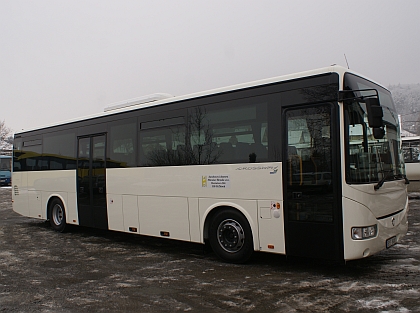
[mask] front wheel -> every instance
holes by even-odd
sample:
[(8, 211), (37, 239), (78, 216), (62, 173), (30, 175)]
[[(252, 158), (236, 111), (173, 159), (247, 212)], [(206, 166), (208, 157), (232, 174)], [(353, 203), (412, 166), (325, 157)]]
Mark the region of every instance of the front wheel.
[(56, 199), (55, 199), (51, 202), (49, 212), (49, 220), (51, 225), (53, 229), (59, 232), (64, 232), (66, 225), (66, 216), (64, 206), (61, 201), (62, 200)]
[(232, 209), (219, 211), (213, 218), (210, 225), (209, 234), (209, 238), (210, 244), (215, 254), (224, 261), (234, 263), (244, 263), (250, 258), (253, 252), (253, 241), (251, 229), (249, 224), (245, 217), (239, 212)]

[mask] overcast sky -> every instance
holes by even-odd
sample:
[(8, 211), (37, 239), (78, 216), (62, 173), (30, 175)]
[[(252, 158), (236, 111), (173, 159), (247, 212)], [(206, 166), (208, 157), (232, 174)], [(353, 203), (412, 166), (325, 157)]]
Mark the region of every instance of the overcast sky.
[(180, 95), (337, 64), (346, 66), (345, 53), (350, 68), (384, 85), (403, 83), (420, 83), (420, 0), (353, 0), (349, 1), (331, 0), (274, 1), (184, 0), (132, 0), (0, 0), (0, 117), (13, 132), (102, 112), (104, 108), (115, 102), (159, 92)]

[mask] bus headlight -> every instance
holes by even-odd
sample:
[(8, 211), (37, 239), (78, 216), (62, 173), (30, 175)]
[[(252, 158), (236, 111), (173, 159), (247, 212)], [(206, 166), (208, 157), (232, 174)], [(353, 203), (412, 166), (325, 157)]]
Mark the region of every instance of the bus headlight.
[(351, 230), (352, 239), (355, 240), (360, 240), (367, 239), (371, 238), (376, 237), (377, 233), (377, 225), (371, 225), (373, 226), (361, 227), (353, 227)]

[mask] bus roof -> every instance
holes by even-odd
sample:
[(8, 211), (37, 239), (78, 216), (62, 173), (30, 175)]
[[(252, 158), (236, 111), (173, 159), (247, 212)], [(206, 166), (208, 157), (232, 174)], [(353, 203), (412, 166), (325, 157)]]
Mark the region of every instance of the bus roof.
[[(105, 108), (104, 112), (82, 117), (70, 119), (64, 121), (22, 131), (15, 134), (16, 135), (23, 134), (31, 131), (40, 130), (52, 127), (96, 118), (135, 110), (155, 106), (191, 99), (198, 98), (210, 95), (217, 94), (270, 84), (306, 77), (330, 73), (337, 73), (341, 75), (348, 72), (364, 77), (361, 75), (344, 67), (337, 65), (330, 65), (332, 66), (297, 73), (281, 76), (233, 85), (205, 91), (179, 96), (172, 96), (168, 94), (159, 93), (118, 102), (111, 105)], [(157, 98), (147, 101), (148, 97), (153, 98)], [(375, 84), (381, 85), (375, 82)]]

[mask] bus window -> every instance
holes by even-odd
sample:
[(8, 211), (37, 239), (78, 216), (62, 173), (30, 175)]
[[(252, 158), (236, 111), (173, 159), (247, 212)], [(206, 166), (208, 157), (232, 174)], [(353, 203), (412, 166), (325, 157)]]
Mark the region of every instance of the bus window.
[(76, 169), (76, 151), (74, 143), (76, 137), (75, 132), (56, 132), (44, 135), (43, 140), (43, 158), (46, 162), (49, 170), (72, 169)]
[(109, 155), (110, 161), (108, 161), (108, 167), (132, 167), (136, 166), (136, 147), (137, 137), (136, 139), (137, 131), (136, 126), (137, 124), (135, 118), (133, 121), (129, 121), (125, 120), (119, 121), (115, 125), (111, 125), (110, 130), (110, 142)]
[(139, 146), (140, 154), (140, 166), (160, 166), (183, 165), (188, 163), (188, 157), (186, 153), (185, 138), (185, 127), (180, 125), (181, 126), (176, 126), (162, 127), (154, 129), (140, 130), (140, 142)]
[(198, 161), (194, 164), (233, 163), (264, 162), (268, 160), (268, 134), (267, 111), (267, 103), (257, 103), (245, 105), (238, 100), (237, 105), (228, 108), (217, 106), (198, 107), (190, 110), (189, 115), (189, 128), (191, 132), (190, 140), (194, 158)]

